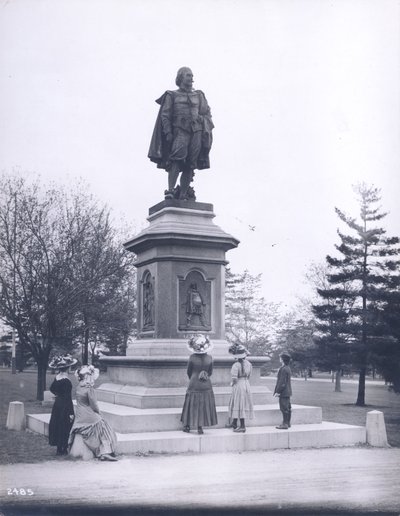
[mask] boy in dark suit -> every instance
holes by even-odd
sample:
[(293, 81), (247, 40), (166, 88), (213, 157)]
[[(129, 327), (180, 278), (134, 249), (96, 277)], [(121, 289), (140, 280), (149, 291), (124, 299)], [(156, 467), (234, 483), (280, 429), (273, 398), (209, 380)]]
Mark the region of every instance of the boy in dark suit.
[(283, 423), (275, 428), (279, 429), (286, 429), (290, 428), (291, 414), (291, 407), (290, 398), (292, 394), (291, 381), (291, 370), (289, 365), (291, 357), (288, 353), (284, 352), (280, 354), (281, 363), (282, 365), (278, 371), (277, 380), (274, 392), (274, 396), (279, 396), (279, 406), (283, 416)]

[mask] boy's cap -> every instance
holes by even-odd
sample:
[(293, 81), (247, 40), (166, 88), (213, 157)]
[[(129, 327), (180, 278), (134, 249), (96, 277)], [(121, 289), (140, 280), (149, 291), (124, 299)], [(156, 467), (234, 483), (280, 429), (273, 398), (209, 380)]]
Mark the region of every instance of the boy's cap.
[(282, 358), (285, 358), (290, 360), (291, 359), (291, 355), (290, 354), (286, 352), (282, 352), (279, 356)]

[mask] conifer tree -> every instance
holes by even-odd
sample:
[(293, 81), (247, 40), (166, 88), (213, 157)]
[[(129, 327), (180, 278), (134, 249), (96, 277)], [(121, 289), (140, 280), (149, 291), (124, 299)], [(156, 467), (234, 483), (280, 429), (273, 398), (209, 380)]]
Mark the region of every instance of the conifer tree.
[(318, 319), (322, 342), (326, 353), (336, 355), (342, 361), (351, 360), (352, 366), (359, 370), (359, 381), (356, 405), (365, 406), (365, 380), (367, 369), (377, 356), (383, 355), (387, 347), (382, 344), (391, 339), (391, 331), (384, 315), (388, 305), (388, 293), (391, 289), (392, 276), (398, 274), (398, 263), (394, 258), (399, 254), (398, 237), (387, 238), (385, 229), (375, 225), (388, 214), (381, 211), (380, 202), (381, 198), (379, 189), (362, 183), (354, 187), (360, 207), (359, 220), (349, 216), (337, 208), (335, 210), (339, 218), (353, 233), (345, 234), (337, 230), (341, 243), (335, 246), (341, 257), (327, 256), (329, 287), (317, 291), (325, 302), (313, 309)]

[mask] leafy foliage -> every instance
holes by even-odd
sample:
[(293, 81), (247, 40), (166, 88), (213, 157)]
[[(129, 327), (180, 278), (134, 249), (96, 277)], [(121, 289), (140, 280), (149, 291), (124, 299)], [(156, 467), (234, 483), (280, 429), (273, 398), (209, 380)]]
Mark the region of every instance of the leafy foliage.
[[(73, 190), (69, 191), (51, 186), (46, 188), (38, 182), (28, 183), (24, 178), (3, 175), (0, 179), (0, 282), (1, 286), (0, 315), (7, 325), (17, 331), (20, 344), (31, 351), (38, 366), (38, 381), (37, 398), (42, 399), (45, 386), (45, 374), (51, 349), (72, 351), (82, 333), (85, 351), (92, 333), (100, 334), (100, 325), (105, 331), (106, 323), (105, 313), (107, 306), (122, 306), (121, 296), (128, 283), (132, 284), (133, 256), (123, 250), (117, 234), (110, 223), (110, 211), (105, 207), (101, 207), (86, 191), (85, 185), (79, 185)], [(125, 332), (131, 332), (133, 328), (126, 321), (119, 326)], [(87, 360), (87, 353), (84, 352), (83, 361)], [(134, 303), (134, 294), (129, 300)]]
[(275, 348), (275, 340), (279, 317), (279, 305), (274, 303), (267, 303), (260, 294), (261, 286), (261, 274), (252, 275), (246, 270), (240, 274), (233, 274), (227, 267), (226, 272), (226, 315), (225, 319), (227, 340), (232, 343), (244, 345), (253, 355), (264, 355), (271, 356)]

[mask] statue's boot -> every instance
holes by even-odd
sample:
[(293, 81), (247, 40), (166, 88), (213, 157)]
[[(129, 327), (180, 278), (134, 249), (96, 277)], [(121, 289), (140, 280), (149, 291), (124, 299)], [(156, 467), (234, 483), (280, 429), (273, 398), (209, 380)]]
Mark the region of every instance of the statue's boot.
[(186, 169), (182, 171), (180, 182), (180, 197), (178, 197), (182, 200), (187, 200), (188, 198), (188, 190), (193, 177), (193, 170), (189, 169)]

